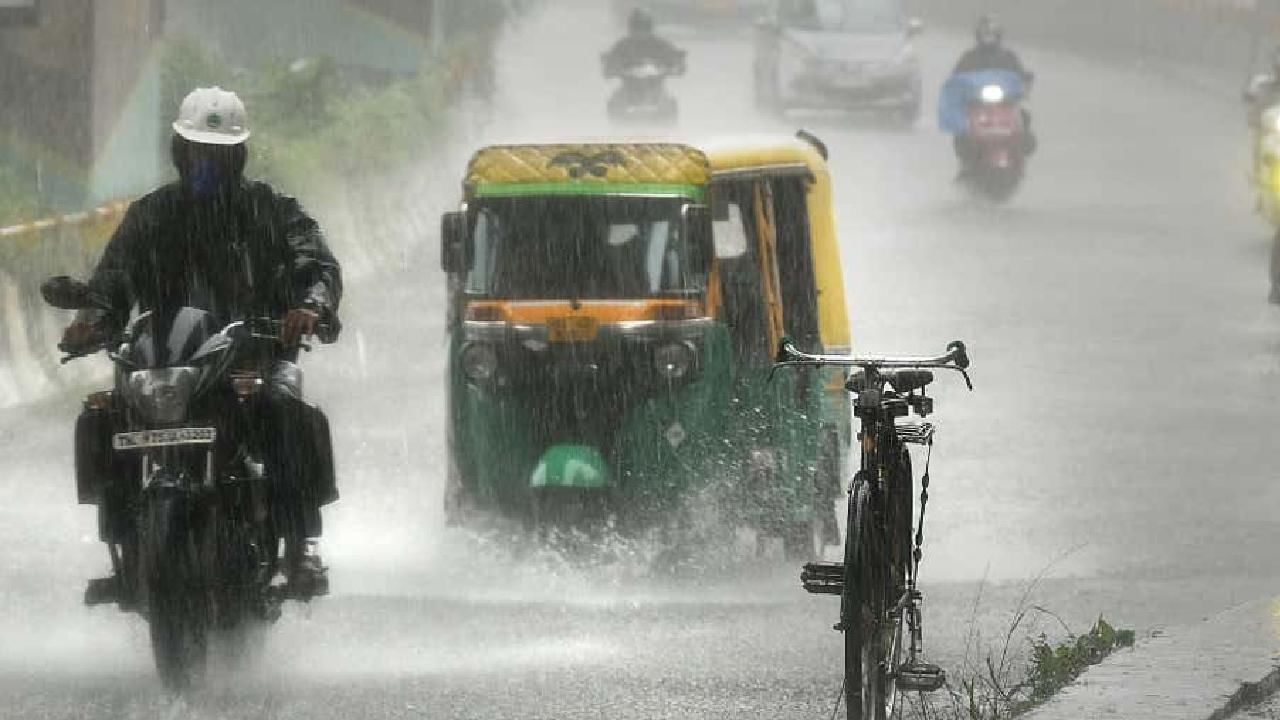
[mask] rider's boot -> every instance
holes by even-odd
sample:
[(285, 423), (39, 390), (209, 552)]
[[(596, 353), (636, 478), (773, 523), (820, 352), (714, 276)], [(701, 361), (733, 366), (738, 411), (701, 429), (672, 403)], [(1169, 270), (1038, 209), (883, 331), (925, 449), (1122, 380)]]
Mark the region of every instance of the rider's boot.
[(84, 604), (90, 606), (117, 603), (122, 599), (121, 584), (115, 574), (107, 577), (89, 579), (87, 583), (84, 595)]
[(318, 552), (318, 540), (313, 538), (300, 541), (290, 541), (286, 554), (287, 582), (286, 588), (289, 596), (297, 599), (308, 600), (314, 597), (327, 595), (329, 591), (328, 568), (324, 564)]

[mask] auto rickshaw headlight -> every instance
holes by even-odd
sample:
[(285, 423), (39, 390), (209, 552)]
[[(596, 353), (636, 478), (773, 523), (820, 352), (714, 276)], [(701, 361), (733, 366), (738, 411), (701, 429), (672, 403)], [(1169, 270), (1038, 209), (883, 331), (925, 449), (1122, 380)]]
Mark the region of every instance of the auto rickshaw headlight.
[(482, 343), (476, 343), (465, 346), (461, 356), (462, 369), (467, 378), (475, 382), (487, 382), (495, 376), (498, 368), (498, 358), (495, 349), (490, 345)]
[(670, 343), (658, 347), (654, 353), (655, 367), (660, 377), (667, 381), (675, 381), (685, 379), (693, 370), (696, 359), (695, 349), (687, 343)]

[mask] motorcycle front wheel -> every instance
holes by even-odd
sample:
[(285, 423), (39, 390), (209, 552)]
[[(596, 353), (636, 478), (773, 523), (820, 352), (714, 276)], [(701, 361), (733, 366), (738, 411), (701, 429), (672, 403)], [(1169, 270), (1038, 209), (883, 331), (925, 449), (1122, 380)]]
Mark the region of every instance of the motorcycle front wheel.
[(200, 581), (199, 560), (189, 509), (185, 499), (175, 494), (155, 494), (145, 499), (140, 521), (140, 550), (143, 557), (147, 587), (147, 612), (152, 650), (158, 674), (167, 689), (178, 693), (190, 689), (203, 675), (207, 662), (209, 627), (208, 610)]

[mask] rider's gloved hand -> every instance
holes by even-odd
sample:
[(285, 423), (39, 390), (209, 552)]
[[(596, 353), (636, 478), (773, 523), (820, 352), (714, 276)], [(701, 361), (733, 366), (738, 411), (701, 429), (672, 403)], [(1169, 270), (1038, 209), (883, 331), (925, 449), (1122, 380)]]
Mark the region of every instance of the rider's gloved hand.
[(64, 332), (59, 346), (62, 350), (70, 352), (87, 350), (101, 345), (106, 342), (106, 335), (100, 326), (96, 323), (77, 320), (67, 327)]
[(281, 336), (281, 343), (287, 347), (294, 347), (301, 339), (309, 337), (315, 334), (320, 318), (319, 313), (313, 309), (300, 308), (289, 310), (282, 321)]

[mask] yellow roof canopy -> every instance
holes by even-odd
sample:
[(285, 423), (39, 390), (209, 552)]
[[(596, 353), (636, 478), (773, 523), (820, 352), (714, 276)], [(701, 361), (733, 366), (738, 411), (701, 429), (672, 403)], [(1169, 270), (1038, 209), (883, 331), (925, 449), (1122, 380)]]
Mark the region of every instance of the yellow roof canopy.
[(468, 195), (597, 194), (656, 194), (701, 197), (710, 176), (710, 163), (703, 152), (690, 146), (671, 143), (585, 143), (581, 144), (518, 145), (491, 146), (480, 150), (471, 158), (465, 182)]

